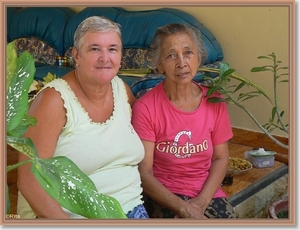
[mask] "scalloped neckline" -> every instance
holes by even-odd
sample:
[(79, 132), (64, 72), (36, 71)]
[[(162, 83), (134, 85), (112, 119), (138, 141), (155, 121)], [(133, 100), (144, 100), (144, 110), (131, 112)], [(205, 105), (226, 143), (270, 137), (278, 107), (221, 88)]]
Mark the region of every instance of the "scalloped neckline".
[(113, 86), (113, 84), (111, 81), (112, 86), (113, 100), (113, 111), (111, 115), (106, 121), (102, 122), (96, 122), (91, 119), (88, 113), (84, 107), (82, 105), (78, 99), (78, 98), (75, 94), (73, 90), (68, 83), (68, 82), (63, 79), (57, 79), (63, 81), (66, 85), (68, 89), (74, 97), (76, 101), (81, 108), (84, 113), (87, 117), (91, 124), (103, 125), (107, 125), (108, 123), (112, 121), (115, 115), (116, 108), (115, 89)]

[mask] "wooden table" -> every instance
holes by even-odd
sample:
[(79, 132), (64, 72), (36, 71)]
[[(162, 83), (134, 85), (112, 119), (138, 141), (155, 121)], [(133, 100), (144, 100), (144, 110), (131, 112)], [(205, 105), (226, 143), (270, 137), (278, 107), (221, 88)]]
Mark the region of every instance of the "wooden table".
[[(288, 172), (288, 166), (281, 162), (274, 160), (274, 166), (266, 168), (253, 168), (248, 171), (239, 174), (234, 176), (233, 180), (233, 184), (229, 186), (223, 186), (222, 189), (228, 194), (229, 200), (233, 206), (235, 206), (255, 193), (261, 189), (267, 186)], [(238, 157), (244, 159), (244, 155), (245, 151), (252, 150), (252, 148), (247, 146), (232, 144), (230, 142), (229, 146), (230, 156), (234, 157)]]

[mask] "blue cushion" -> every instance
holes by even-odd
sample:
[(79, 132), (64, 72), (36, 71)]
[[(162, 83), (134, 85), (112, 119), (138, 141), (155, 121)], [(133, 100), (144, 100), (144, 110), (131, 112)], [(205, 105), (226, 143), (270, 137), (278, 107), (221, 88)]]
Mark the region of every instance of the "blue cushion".
[(142, 77), (130, 76), (119, 76), (120, 78), (130, 86), (132, 86), (132, 85), (142, 79), (140, 78)]
[(104, 16), (120, 24), (123, 38), (123, 45), (125, 49), (130, 48), (137, 48), (148, 49), (150, 48), (150, 44), (158, 27), (171, 23), (184, 23), (192, 25), (198, 28), (201, 32), (204, 43), (207, 53), (207, 59), (204, 64), (205, 64), (223, 60), (223, 52), (219, 43), (212, 33), (201, 23), (193, 16), (180, 10), (168, 8), (163, 8), (154, 10), (136, 11), (128, 11), (120, 7), (87, 7), (72, 17), (66, 26), (64, 35), (65, 39), (64, 49), (65, 51), (71, 47), (74, 43), (73, 39), (74, 33), (79, 24), (86, 18), (90, 16)]
[(54, 75), (55, 73), (56, 75), (56, 77), (59, 78), (63, 76), (72, 70), (74, 70), (74, 68), (73, 67), (63, 66), (56, 66), (44, 65), (40, 65), (36, 64), (36, 72), (34, 78), (35, 80), (39, 80), (43, 81), (43, 78), (47, 76), (48, 72), (49, 72)]
[(71, 16), (76, 12), (66, 7), (25, 7), (15, 13), (12, 18), (8, 30), (11, 41), (18, 38), (31, 37), (36, 37), (43, 41), (47, 42), (50, 46), (54, 48), (61, 56), (64, 54), (64, 40), (63, 36), (66, 23), (67, 23)]
[[(5, 13), (7, 13), (6, 17), (7, 21), (6, 26), (7, 31), (8, 31), (8, 28), (10, 28), (11, 22), (13, 16), (17, 11), (21, 9), (21, 7), (7, 7), (7, 12)], [(12, 41), (12, 39), (10, 37), (10, 33), (7, 32), (7, 37), (7, 41), (8, 43)]]
[(71, 47), (73, 46), (74, 42), (74, 34), (77, 28), (82, 21), (87, 18), (91, 16), (103, 16), (112, 20), (115, 21), (116, 19), (119, 15), (119, 9), (123, 9), (122, 8), (116, 7), (86, 7), (71, 18), (70, 19), (67, 24), (64, 33), (64, 39), (65, 37), (64, 44), (64, 50), (66, 51)]

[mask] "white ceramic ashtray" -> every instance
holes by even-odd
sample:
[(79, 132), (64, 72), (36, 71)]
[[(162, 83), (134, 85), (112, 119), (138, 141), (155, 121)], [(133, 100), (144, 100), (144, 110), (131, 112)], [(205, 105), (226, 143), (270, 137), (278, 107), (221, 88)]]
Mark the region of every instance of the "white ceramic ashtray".
[(254, 150), (248, 153), (252, 156), (257, 157), (261, 157), (272, 156), (276, 154), (276, 152), (274, 151), (267, 151), (262, 148), (257, 149), (259, 150)]

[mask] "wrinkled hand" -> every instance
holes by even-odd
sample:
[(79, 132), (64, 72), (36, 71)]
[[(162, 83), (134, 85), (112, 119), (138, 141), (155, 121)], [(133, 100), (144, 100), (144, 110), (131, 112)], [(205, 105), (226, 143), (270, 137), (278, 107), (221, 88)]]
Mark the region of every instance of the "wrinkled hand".
[(207, 203), (205, 199), (203, 198), (194, 198), (187, 201), (186, 200), (186, 205), (180, 213), (175, 216), (175, 218), (185, 218), (202, 219), (208, 219), (204, 214), (205, 211), (207, 207)]

